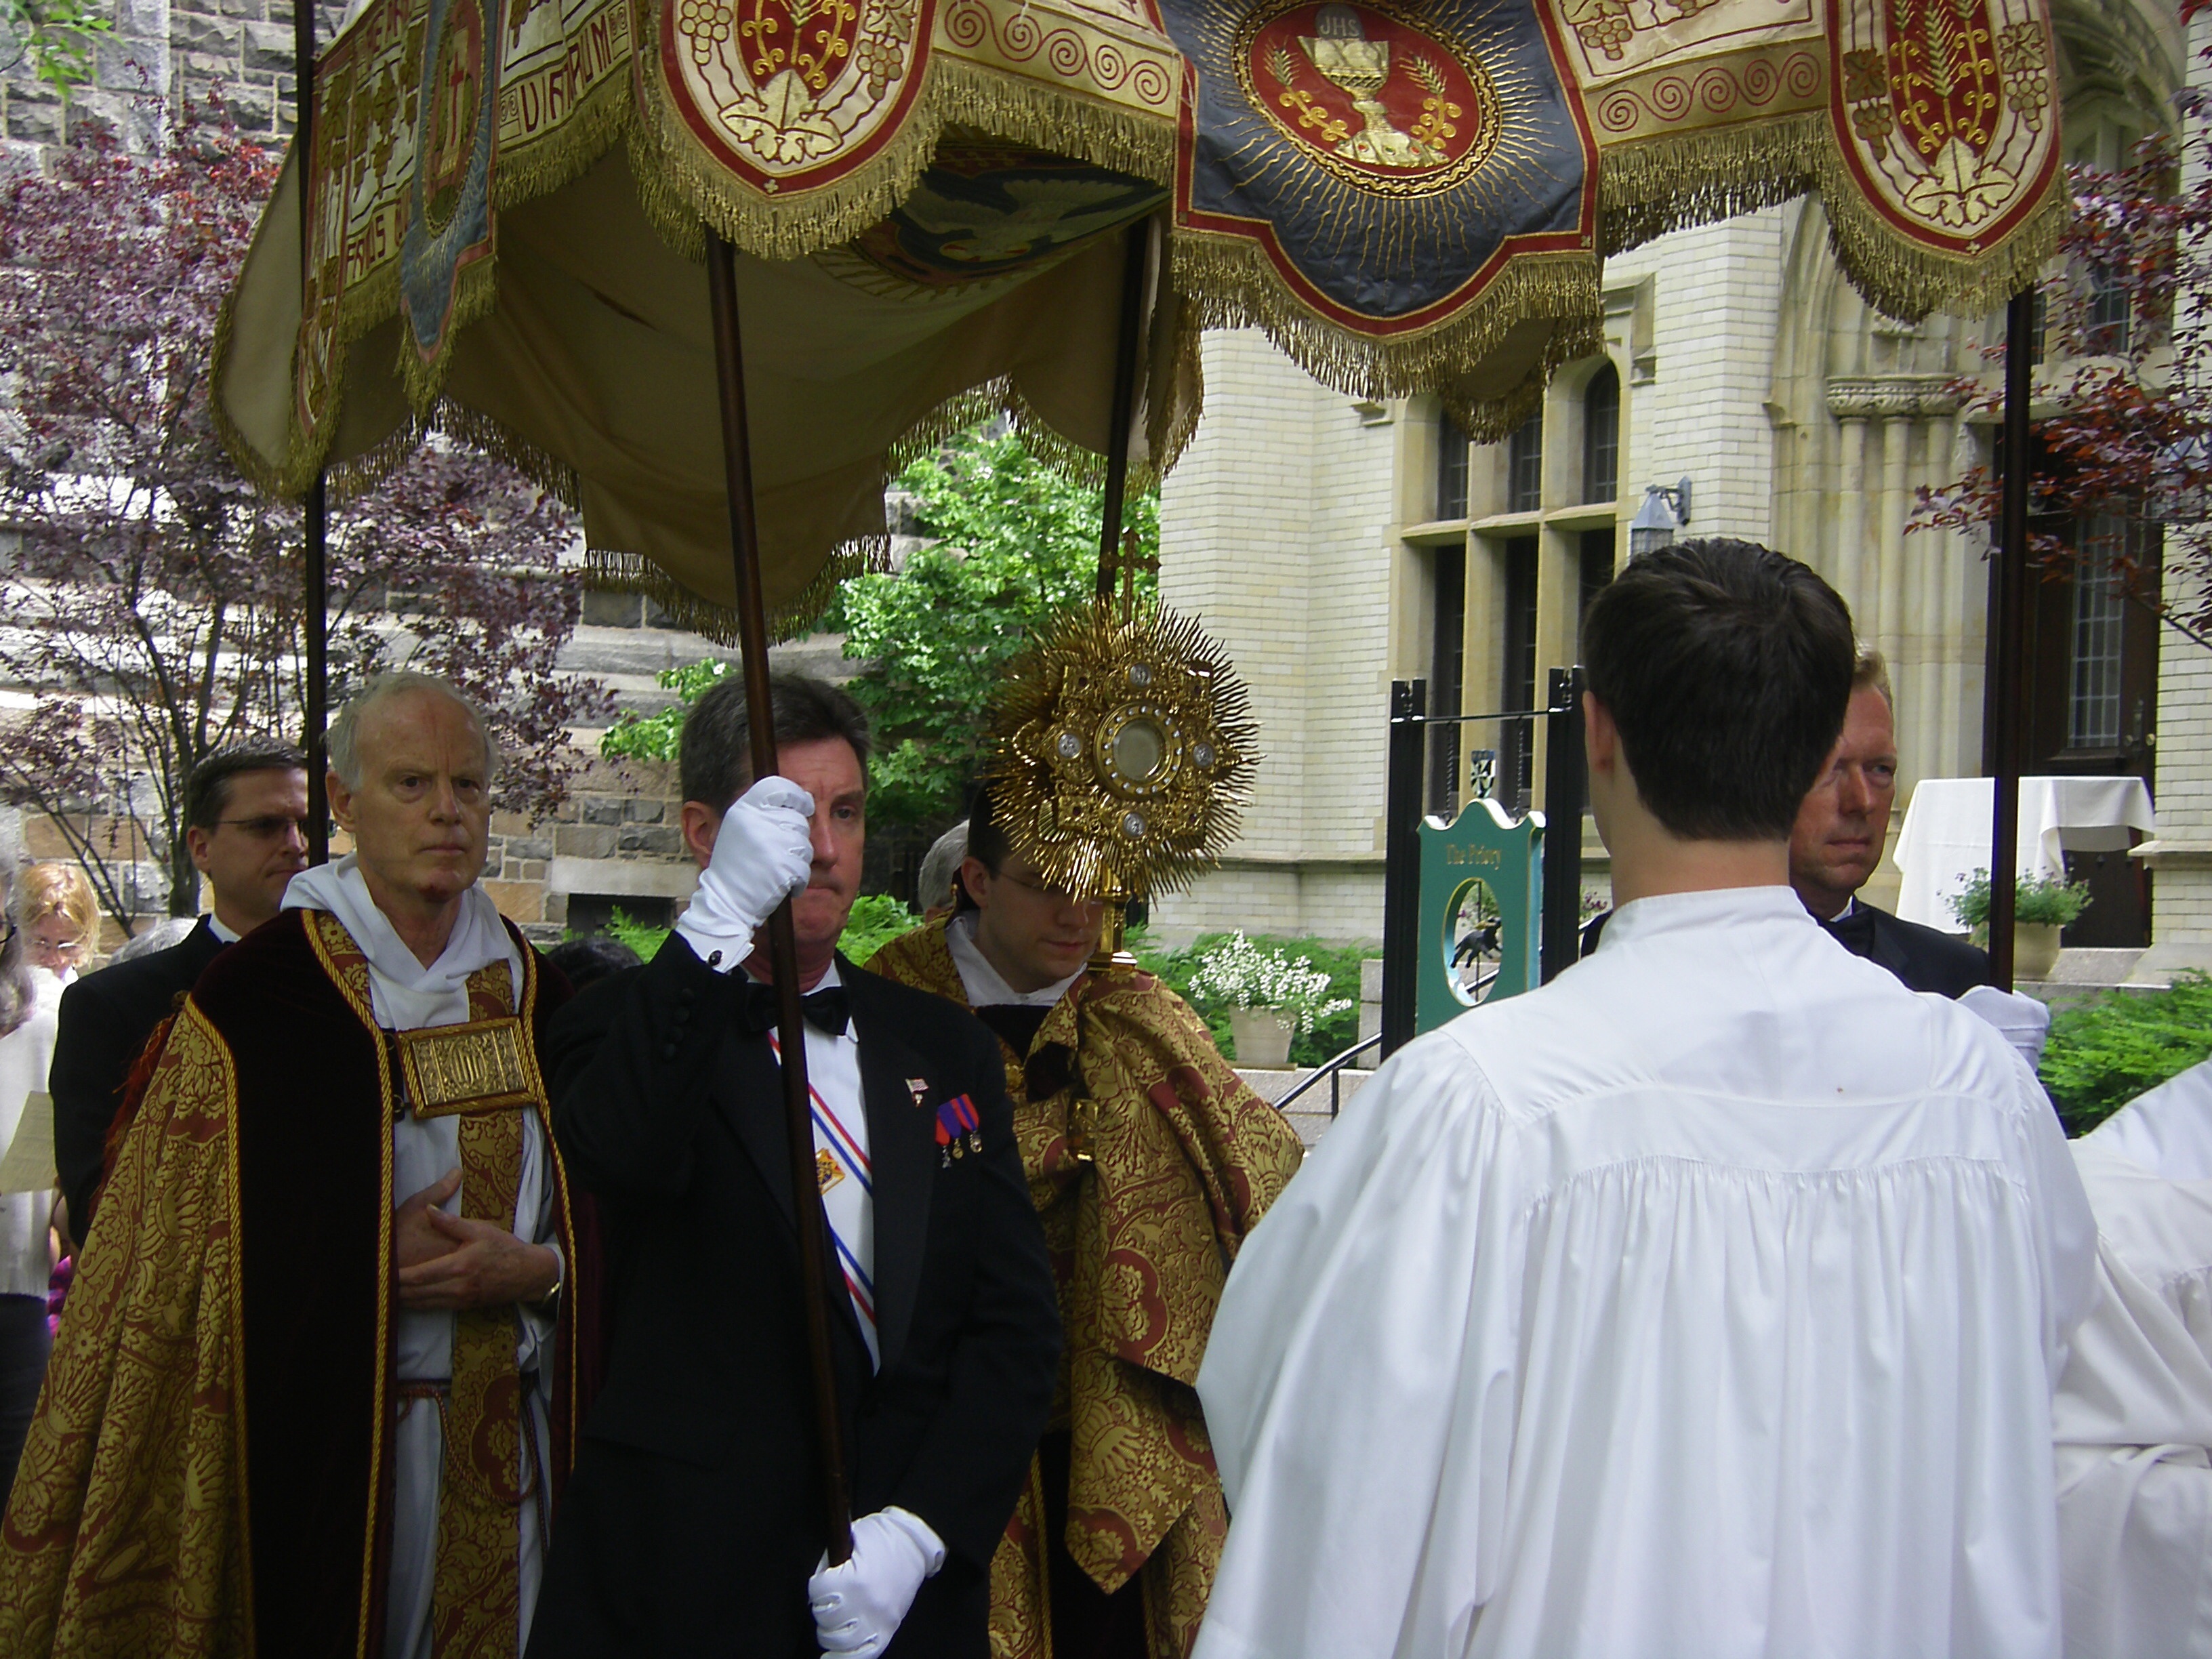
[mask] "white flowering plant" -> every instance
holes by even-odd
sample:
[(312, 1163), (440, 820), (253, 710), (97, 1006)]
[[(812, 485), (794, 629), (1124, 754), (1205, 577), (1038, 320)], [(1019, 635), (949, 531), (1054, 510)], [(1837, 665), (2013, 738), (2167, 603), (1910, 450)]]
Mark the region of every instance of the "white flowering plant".
[(1310, 1035), (1316, 1021), (1347, 1010), (1353, 1006), (1348, 999), (1329, 997), (1330, 975), (1303, 955), (1294, 959), (1280, 950), (1261, 950), (1240, 930), (1218, 941), (1200, 956), (1188, 982), (1192, 1000), (1203, 1006), (1270, 1011), (1291, 1025), (1296, 1036)]

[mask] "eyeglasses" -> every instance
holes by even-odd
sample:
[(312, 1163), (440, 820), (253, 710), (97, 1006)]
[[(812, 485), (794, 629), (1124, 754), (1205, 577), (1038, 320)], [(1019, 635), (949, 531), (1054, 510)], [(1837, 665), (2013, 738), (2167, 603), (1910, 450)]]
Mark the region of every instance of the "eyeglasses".
[(248, 818), (217, 820), (219, 825), (239, 828), (246, 835), (257, 839), (273, 840), (283, 836), (288, 830), (296, 831), (303, 840), (307, 839), (309, 821), (305, 816), (268, 815)]

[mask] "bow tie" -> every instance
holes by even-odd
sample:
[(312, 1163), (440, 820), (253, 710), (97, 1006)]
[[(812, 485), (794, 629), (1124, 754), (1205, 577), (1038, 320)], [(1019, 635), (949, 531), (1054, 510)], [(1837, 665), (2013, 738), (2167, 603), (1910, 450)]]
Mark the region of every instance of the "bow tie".
[[(847, 1030), (850, 1014), (848, 996), (843, 986), (830, 986), (804, 995), (800, 1000), (803, 1014), (806, 1022), (830, 1036), (842, 1036)], [(774, 986), (748, 980), (744, 988), (743, 1016), (748, 1030), (757, 1036), (775, 1030), (779, 1022), (778, 995)]]
[(1850, 951), (1863, 957), (1870, 956), (1875, 939), (1875, 919), (1874, 912), (1866, 907), (1856, 906), (1841, 919), (1821, 923), (1826, 931)]

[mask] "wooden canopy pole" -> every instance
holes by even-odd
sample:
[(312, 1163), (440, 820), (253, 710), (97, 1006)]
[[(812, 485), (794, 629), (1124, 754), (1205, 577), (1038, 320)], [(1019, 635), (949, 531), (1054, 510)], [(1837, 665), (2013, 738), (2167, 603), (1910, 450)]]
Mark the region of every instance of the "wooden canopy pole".
[(2002, 428), (2005, 450), (1992, 623), (1996, 635), (1988, 710), (1991, 728), (1989, 749), (1994, 793), (1988, 935), (1992, 981), (2002, 989), (2013, 989), (2020, 757), (2025, 662), (2023, 634), (2027, 575), (2029, 485), (2033, 467), (2030, 426), (2034, 289), (2033, 285), (2015, 294), (2008, 302)]
[(1118, 565), (1142, 338), (1144, 285), (1150, 242), (1150, 219), (1131, 226), (1126, 254), (1111, 405), (1097, 590), (1099, 599), (1112, 599)]
[[(326, 589), (327, 497), (325, 475), (319, 469), (303, 503), (304, 534), (303, 595), (303, 749), (307, 757), (307, 854), (311, 866), (326, 863), (329, 854), (329, 820), (325, 753), (327, 713), (327, 628)], [(315, 0), (294, 0), (296, 101), (295, 148), (300, 196), (301, 294), (303, 315), (313, 294), (310, 267), (310, 182), (313, 167), (315, 40)]]
[[(828, 1230), (817, 1182), (794, 927), (788, 899), (768, 920), (769, 953), (775, 988), (792, 1183), (823, 1502), (828, 1520), (827, 1557), (833, 1566), (849, 1559), (852, 1549), (848, 1486), (830, 1336), (831, 1285), (826, 1268)], [(709, 228), (707, 250), (742, 664), (747, 702), (753, 776), (768, 777), (777, 769), (769, 674), (734, 254), (730, 244)]]

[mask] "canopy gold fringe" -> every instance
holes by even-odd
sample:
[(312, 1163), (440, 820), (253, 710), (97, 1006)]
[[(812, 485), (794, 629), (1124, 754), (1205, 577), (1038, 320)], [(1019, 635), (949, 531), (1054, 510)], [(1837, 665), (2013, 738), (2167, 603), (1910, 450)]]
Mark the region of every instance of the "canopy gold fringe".
[[(457, 272), (453, 301), (440, 349), (428, 358), (420, 351), (404, 313), (398, 332), (396, 368), (410, 405), (418, 415), (434, 407), (441, 398), (454, 341), (462, 330), (491, 314), (497, 302), (496, 267), (495, 259), (480, 258)], [(331, 408), (335, 411), (339, 405), (334, 397)]]
[[(1411, 395), (1465, 376), (1500, 345), (1513, 329), (1533, 319), (1553, 319), (1555, 338), (1585, 356), (1601, 335), (1601, 269), (1586, 253), (1521, 257), (1509, 263), (1488, 290), (1454, 318), (1401, 340), (1363, 340), (1322, 320), (1289, 291), (1261, 249), (1243, 239), (1182, 233), (1174, 242), (1176, 285), (1188, 297), (1191, 324), (1197, 328), (1258, 326), (1310, 376), (1349, 396), (1377, 398)], [(1485, 442), (1505, 435), (1520, 417), (1501, 425), (1511, 410), (1532, 407), (1557, 359), (1549, 349), (1523, 383), (1497, 399), (1462, 400), (1471, 436)]]
[[(678, 625), (724, 646), (740, 644), (737, 614), (732, 608), (714, 603), (674, 580), (656, 564), (639, 555), (612, 550), (588, 548), (586, 556), (586, 584), (598, 590), (641, 593), (658, 605)], [(839, 584), (856, 575), (888, 572), (891, 566), (890, 537), (873, 535), (853, 539), (833, 550), (821, 571), (798, 598), (768, 617), (769, 641), (776, 643), (798, 636), (826, 607)]]
[(1518, 387), (1500, 398), (1470, 398), (1461, 390), (1447, 386), (1438, 394), (1444, 410), (1470, 441), (1483, 444), (1502, 442), (1540, 408), (1553, 374), (1565, 364), (1602, 354), (1606, 346), (1601, 319), (1563, 320), (1552, 331), (1536, 363)]
[(1163, 300), (1174, 302), (1171, 368), (1164, 374), (1157, 374), (1147, 390), (1147, 446), (1157, 471), (1163, 475), (1173, 468), (1194, 435), (1203, 413), (1204, 391), (1202, 326), (1196, 307), (1164, 283), (1161, 289)]
[(1650, 139), (1602, 151), (1601, 174), (1601, 243), (1607, 258), (1663, 234), (1784, 203), (1812, 188), (1821, 155), (1830, 149), (1825, 111), (1813, 111), (1753, 127), (1735, 126)]
[(1605, 151), (1601, 179), (1601, 240), (1608, 256), (1670, 232), (1784, 203), (1816, 191), (1826, 212), (1832, 252), (1846, 277), (1870, 305), (1890, 315), (1911, 323), (1938, 309), (1968, 316), (1984, 315), (2033, 282), (2054, 252), (2071, 212), (2063, 184), (1997, 247), (1965, 260), (1917, 246), (1885, 222), (1850, 178), (1824, 111), (1814, 111), (1753, 129), (1735, 128), (1648, 141)]
[[(271, 463), (234, 424), (220, 395), (210, 398), (218, 436), (240, 472), (262, 493), (289, 500), (302, 498), (323, 468), (343, 403), (345, 364), (352, 345), (397, 313), (399, 295), (396, 268), (386, 267), (341, 298), (330, 347), (331, 383), (322, 438), (313, 442), (299, 426), (296, 403), (287, 408), (284, 456)], [(228, 363), (234, 336), (237, 288), (226, 294), (219, 310), (211, 356), (219, 378)], [(298, 349), (296, 337), (293, 348), (295, 364)]]
[(501, 210), (514, 208), (574, 182), (599, 161), (629, 129), (635, 115), (629, 76), (610, 76), (589, 90), (582, 106), (563, 121), (553, 136), (514, 155), (500, 155), (493, 181), (495, 204)]
[(1877, 308), (1911, 323), (1938, 310), (1965, 317), (1984, 316), (2004, 305), (2013, 295), (2036, 283), (2071, 219), (2072, 206), (2063, 172), (2044, 202), (1996, 247), (1984, 250), (1972, 260), (1954, 258), (1907, 244), (1887, 228), (1845, 174), (1841, 161), (1831, 148), (1823, 156), (1817, 182), (1829, 224), (1832, 249), (1853, 286)]
[[(311, 441), (298, 424), (296, 406), (288, 410), (285, 457), (270, 464), (234, 423), (220, 395), (210, 399), (219, 439), (242, 475), (262, 493), (293, 500), (302, 498), (325, 465), (343, 405), (346, 364), (353, 344), (402, 311), (397, 266), (386, 265), (341, 296), (330, 349), (331, 380), (320, 441)], [(584, 107), (554, 135), (513, 162), (503, 157), (494, 186), (500, 208), (514, 207), (571, 183), (595, 165), (633, 124), (627, 79), (594, 88)], [(403, 319), (398, 346), (398, 367), (415, 419), (369, 453), (332, 470), (329, 485), (337, 491), (341, 477), (375, 482), (398, 463), (373, 459), (386, 455), (404, 459), (431, 430), (455, 431), (454, 422), (478, 418), (441, 400), (449, 349), (431, 363), (423, 362)], [(449, 342), (466, 325), (489, 313), (496, 301), (495, 260), (478, 262), (464, 271), (447, 337)], [(574, 498), (574, 474), (534, 449), (535, 459), (514, 463), (549, 489)], [(238, 290), (234, 287), (220, 307), (211, 356), (219, 374), (230, 359)], [(504, 458), (526, 445), (486, 422), (489, 441), (475, 446)], [(553, 482), (549, 467), (567, 476), (566, 486)]]
[(933, 157), (946, 126), (971, 124), (1000, 136), (1169, 185), (1175, 160), (1175, 130), (1171, 118), (1147, 118), (1059, 88), (1003, 74), (940, 54), (932, 56), (923, 89), (896, 132), (878, 154), (836, 183), (771, 198), (732, 181), (705, 155), (667, 95), (657, 55), (647, 50), (638, 58), (643, 77), (642, 113), (631, 131), (632, 159), (641, 204), (670, 246), (688, 258), (703, 259), (702, 226), (710, 226), (741, 250), (763, 259), (793, 260), (850, 240), (878, 222), (910, 193)]
[[(954, 396), (913, 426), (886, 451), (887, 481), (961, 432), (1002, 414), (1032, 454), (1072, 483), (1085, 489), (1103, 489), (1107, 459), (1066, 439), (1047, 424), (1009, 380), (999, 380)], [(1131, 494), (1149, 490), (1160, 482), (1159, 468), (1132, 461), (1126, 486)]]

